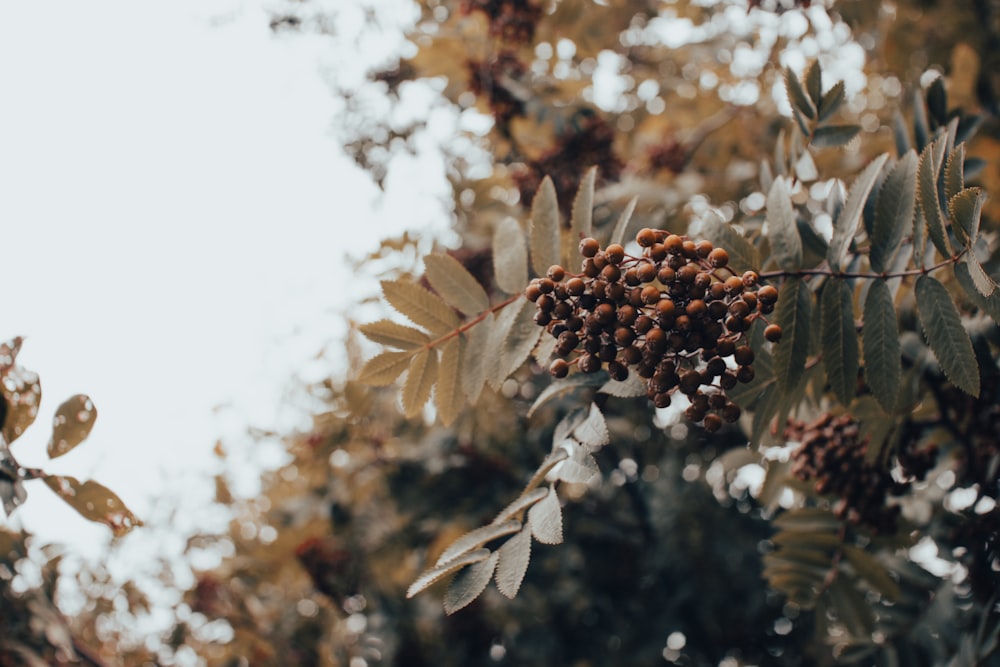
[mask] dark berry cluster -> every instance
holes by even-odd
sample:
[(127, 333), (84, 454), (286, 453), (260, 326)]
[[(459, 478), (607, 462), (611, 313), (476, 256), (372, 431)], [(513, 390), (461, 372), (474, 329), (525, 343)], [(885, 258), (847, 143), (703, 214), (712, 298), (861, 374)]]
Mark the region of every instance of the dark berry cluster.
[(543, 10), (542, 2), (538, 0), (462, 0), (462, 12), (467, 13), (478, 10), (484, 12), (489, 19), (491, 35), (505, 41), (517, 44), (526, 44), (531, 42), (534, 36), (537, 24), (542, 16)]
[[(740, 382), (750, 382), (754, 377), (754, 354), (745, 336), (755, 319), (773, 311), (779, 292), (772, 286), (758, 286), (758, 275), (751, 271), (738, 275), (729, 268), (728, 252), (705, 241), (698, 242), (662, 230), (642, 229), (635, 238), (642, 251), (640, 256), (630, 256), (621, 245), (613, 244), (603, 249), (593, 238), (582, 239), (579, 250), (584, 258), (580, 273), (571, 273), (559, 265), (550, 268), (546, 277), (531, 281), (525, 295), (537, 305), (536, 323), (547, 328), (557, 341), (550, 371), (554, 377), (565, 377), (573, 365), (586, 374), (605, 369), (615, 380), (626, 380), (632, 368), (645, 382), (649, 399), (658, 407), (668, 407), (676, 390), (691, 399), (685, 417), (712, 432), (740, 417), (740, 409), (725, 394)], [(764, 335), (773, 342), (780, 340), (781, 327), (769, 324)]]
[[(792, 473), (800, 479), (814, 483), (815, 491), (820, 494), (832, 494), (840, 497), (835, 509), (837, 516), (856, 524), (866, 524), (877, 533), (894, 533), (900, 506), (886, 504), (887, 496), (900, 496), (909, 489), (909, 482), (896, 481), (885, 466), (867, 462), (865, 456), (869, 440), (868, 436), (862, 433), (859, 423), (849, 414), (834, 416), (827, 413), (810, 423), (790, 420), (785, 432), (786, 439), (801, 443), (793, 455)], [(915, 468), (924, 467), (921, 462), (916, 461), (918, 454), (913, 452)]]

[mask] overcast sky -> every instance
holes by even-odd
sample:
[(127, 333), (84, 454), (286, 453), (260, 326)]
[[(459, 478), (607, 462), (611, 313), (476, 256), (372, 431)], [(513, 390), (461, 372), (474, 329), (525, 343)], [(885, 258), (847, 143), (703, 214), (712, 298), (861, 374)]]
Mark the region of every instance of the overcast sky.
[[(0, 11), (0, 218), (4, 277), (3, 338), (25, 335), (21, 362), (41, 375), (44, 402), (37, 422), (13, 448), (21, 463), (102, 482), (120, 494), (140, 517), (153, 515), (153, 503), (168, 493), (194, 509), (212, 497), (213, 444), (222, 436), (235, 459), (250, 457), (239, 434), (249, 425), (274, 425), (291, 379), (327, 340), (341, 333), (341, 309), (359, 289), (341, 260), (346, 251), (372, 248), (378, 238), (411, 227), (442, 226), (439, 181), (413, 176), (410, 188), (396, 188), (388, 199), (343, 154), (332, 133), (337, 105), (321, 72), (331, 64), (329, 39), (273, 35), (258, 0), (100, 0), (63, 2), (1, 4)], [(83, 550), (103, 543), (108, 530), (88, 524), (33, 481), (27, 503), (14, 518), (45, 538), (68, 540)], [(62, 400), (74, 393), (89, 393), (100, 414), (89, 442), (50, 464), (44, 454), (52, 413)]]

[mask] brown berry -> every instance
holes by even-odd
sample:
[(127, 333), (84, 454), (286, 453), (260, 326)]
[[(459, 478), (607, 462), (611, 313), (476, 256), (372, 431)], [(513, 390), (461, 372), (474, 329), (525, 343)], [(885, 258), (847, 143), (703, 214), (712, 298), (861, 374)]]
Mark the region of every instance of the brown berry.
[(755, 375), (754, 370), (752, 366), (740, 366), (737, 370), (736, 376), (738, 381), (742, 383), (749, 383), (754, 379)]
[(756, 292), (761, 303), (762, 304), (772, 304), (776, 302), (778, 298), (778, 290), (774, 287), (770, 285), (764, 285)]
[(734, 353), (734, 359), (737, 364), (741, 366), (748, 366), (753, 363), (755, 356), (752, 348), (748, 346), (739, 346)]
[(666, 251), (670, 254), (681, 254), (683, 247), (683, 239), (679, 236), (671, 234), (664, 239), (663, 244)]
[(611, 244), (605, 250), (605, 254), (609, 262), (610, 263), (616, 265), (621, 263), (624, 259), (625, 255), (625, 251), (623, 246), (619, 244)]
[(657, 269), (655, 264), (651, 262), (644, 262), (637, 267), (636, 274), (640, 282), (645, 283), (652, 282), (657, 276)]
[(704, 417), (703, 426), (706, 432), (711, 433), (717, 432), (723, 425), (723, 419), (719, 415), (713, 414), (709, 414)]
[(557, 378), (563, 378), (568, 375), (569, 365), (564, 359), (556, 359), (549, 365), (549, 371), (551, 375)]
[(729, 260), (729, 256), (727, 251), (722, 248), (714, 248), (708, 256), (708, 263), (715, 268), (727, 267)]
[(696, 243), (696, 250), (697, 256), (703, 259), (709, 257), (713, 251), (713, 245), (710, 241), (706, 240), (701, 240)]
[(546, 276), (551, 280), (556, 282), (560, 282), (564, 279), (565, 275), (565, 270), (562, 266), (558, 265), (552, 265), (548, 270)]
[(746, 271), (742, 276), (742, 281), (745, 287), (749, 288), (753, 287), (757, 285), (759, 281), (759, 277), (757, 273), (753, 271)]
[(587, 353), (580, 356), (579, 359), (579, 369), (585, 373), (594, 373), (601, 369), (601, 360), (595, 355)]
[(649, 228), (641, 229), (636, 236), (636, 242), (642, 247), (651, 247), (656, 241), (657, 236), (654, 230)]
[(782, 328), (776, 324), (769, 324), (764, 331), (764, 338), (770, 342), (775, 343), (780, 342), (783, 333)]
[(596, 239), (590, 238), (584, 238), (579, 245), (579, 251), (582, 256), (588, 258), (594, 257), (600, 249), (600, 244)]
[(660, 299), (660, 291), (656, 286), (648, 285), (642, 289), (641, 295), (643, 303), (650, 305), (657, 303)]

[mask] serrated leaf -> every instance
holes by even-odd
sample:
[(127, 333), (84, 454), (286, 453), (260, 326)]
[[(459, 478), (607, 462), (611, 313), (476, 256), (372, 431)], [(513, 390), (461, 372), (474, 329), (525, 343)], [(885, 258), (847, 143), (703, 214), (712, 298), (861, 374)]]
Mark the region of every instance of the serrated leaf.
[(556, 479), (570, 483), (589, 483), (594, 476), (600, 473), (596, 461), (586, 448), (575, 441), (565, 439), (559, 446), (569, 453), (569, 457), (553, 470), (550, 476), (554, 475)]
[(489, 299), (485, 290), (476, 279), (460, 262), (450, 255), (444, 254), (435, 254), (424, 257), (425, 275), (432, 288), (450, 305), (466, 315), (475, 315), (489, 309)]
[(938, 126), (944, 125), (948, 122), (947, 103), (947, 96), (944, 85), (943, 77), (938, 77), (932, 82), (927, 91), (926, 97), (928, 109), (931, 116)]
[(588, 374), (578, 373), (571, 376), (551, 382), (537, 397), (527, 413), (527, 417), (532, 417), (535, 411), (551, 400), (581, 388), (587, 388), (598, 387), (606, 381), (607, 377), (599, 373)]
[(893, 123), (893, 132), (897, 155), (902, 156), (911, 149), (906, 123), (901, 113), (897, 111), (894, 116)]
[(979, 232), (983, 202), (985, 202), (986, 196), (983, 190), (977, 187), (962, 189), (948, 200), (948, 206), (953, 228), (961, 241), (966, 244), (974, 244)]
[(824, 148), (841, 147), (846, 145), (852, 141), (860, 132), (862, 128), (854, 124), (843, 124), (839, 125), (828, 125), (816, 128), (813, 132), (809, 142), (813, 146), (817, 148)]
[(883, 153), (868, 164), (865, 168), (857, 177), (849, 189), (847, 199), (834, 224), (834, 229), (828, 250), (827, 259), (831, 268), (837, 271), (842, 269), (842, 263), (852, 240), (857, 232), (865, 204), (872, 189), (881, 172), (883, 166), (888, 158), (888, 154)]
[(451, 615), (473, 602), (484, 590), (493, 576), (499, 557), (499, 553), (493, 553), (490, 557), (471, 566), (457, 574), (446, 593), (443, 604), (446, 614)]
[(842, 527), (842, 523), (834, 514), (827, 510), (818, 508), (796, 508), (782, 513), (771, 522), (775, 527), (783, 530), (802, 531), (823, 531), (836, 532)]
[(88, 396), (80, 394), (71, 397), (62, 403), (57, 410), (53, 420), (53, 432), (47, 447), (47, 453), (50, 459), (65, 455), (88, 437), (96, 421), (97, 415), (97, 410)]
[(424, 571), (410, 586), (407, 591), (406, 598), (411, 598), (423, 591), (450, 574), (464, 567), (487, 560), (492, 555), (489, 549), (481, 548), (458, 557), (440, 566), (434, 567)]
[(779, 130), (774, 150), (775, 172), (775, 177), (785, 177), (787, 174), (787, 155), (785, 146), (786, 136), (784, 128)]
[(89, 480), (82, 483), (72, 476), (44, 475), (43, 480), (56, 494), (85, 518), (91, 521), (106, 524), (117, 538), (143, 524), (116, 494), (99, 483)]
[(540, 543), (553, 545), (563, 542), (562, 525), (562, 514), (559, 500), (554, 487), (550, 487), (547, 496), (529, 509), (528, 514), (528, 523), (532, 534)]
[(375, 343), (403, 350), (411, 350), (422, 346), (430, 342), (430, 338), (426, 332), (386, 319), (360, 325), (359, 329), (364, 336)]
[(780, 269), (787, 271), (794, 271), (801, 268), (802, 256), (802, 243), (797, 229), (795, 212), (793, 208), (785, 178), (776, 178), (766, 199), (768, 234), (772, 254)]
[(524, 234), (518, 222), (512, 218), (505, 218), (498, 223), (494, 232), (492, 250), (493, 254), (494, 274), (497, 285), (502, 291), (508, 294), (517, 294), (524, 290), (528, 282), (528, 253)]
[(417, 353), (416, 349), (406, 351), (385, 351), (368, 361), (362, 369), (358, 377), (360, 382), (373, 386), (386, 386), (393, 383), (406, 369), (411, 359)]
[(819, 108), (822, 101), (822, 75), (820, 66), (818, 60), (815, 60), (810, 63), (805, 73), (804, 79), (805, 89), (813, 103), (814, 107)]
[(825, 284), (821, 297), (821, 329), (823, 362), (831, 389), (843, 406), (849, 405), (855, 396), (859, 364), (858, 347), (858, 338), (855, 326), (853, 310), (852, 291), (845, 281), (833, 280)]
[(468, 403), (473, 406), (478, 400), (486, 381), (488, 361), (491, 354), (496, 354), (490, 346), (491, 334), (495, 321), (493, 314), (489, 314), (480, 322), (476, 324), (462, 334), (465, 340), (462, 350), (461, 372), (462, 390)]
[(729, 255), (729, 265), (735, 272), (739, 273), (751, 270), (760, 270), (761, 263), (758, 250), (745, 238), (729, 225), (719, 218), (714, 216), (706, 221), (703, 230), (704, 237), (718, 247), (726, 248)]
[(789, 66), (785, 68), (785, 84), (789, 99), (794, 111), (797, 110), (810, 119), (816, 119), (816, 111), (813, 103), (803, 88), (799, 79)]
[(632, 197), (620, 215), (617, 221), (610, 239), (609, 244), (620, 244), (625, 245), (626, 240), (625, 238), (633, 215), (639, 199), (638, 195)]
[(610, 441), (610, 437), (606, 421), (602, 412), (595, 403), (591, 403), (587, 418), (574, 429), (573, 434), (581, 444), (591, 449), (596, 449), (602, 447)]
[(823, 95), (822, 100), (819, 105), (817, 117), (820, 122), (824, 121), (835, 113), (841, 106), (845, 98), (845, 85), (843, 81), (838, 81), (834, 86)]
[(499, 562), (495, 574), (495, 580), (498, 590), (505, 596), (511, 599), (515, 597), (523, 581), (530, 560), (531, 546), (531, 533), (527, 530), (523, 530), (507, 540), (498, 550)]
[(594, 190), (597, 171), (597, 166), (589, 168), (579, 186), (572, 205), (571, 214), (571, 241), (574, 246), (580, 239), (592, 236), (592, 223)]
[(530, 255), (531, 265), (536, 275), (544, 276), (550, 266), (558, 264), (560, 260), (560, 228), (558, 204), (556, 191), (550, 177), (546, 176), (542, 182), (533, 200), (532, 205), (530, 229)]
[(774, 355), (774, 368), (778, 384), (784, 393), (791, 391), (798, 383), (802, 376), (808, 352), (812, 303), (812, 297), (809, 289), (800, 278), (790, 278), (780, 289), (775, 321), (783, 330), (782, 341), (775, 346)]
[(1000, 290), (996, 289), (996, 283), (985, 271), (973, 254), (967, 252), (962, 262), (955, 265), (955, 272), (959, 282), (969, 297), (978, 308), (986, 313), (1000, 324)]
[(902, 239), (912, 230), (915, 205), (917, 158), (913, 151), (908, 151), (897, 163), (887, 176), (879, 191), (871, 238), (870, 261), (874, 271), (881, 272), (886, 270), (899, 248)]
[(402, 403), (405, 415), (409, 418), (417, 416), (429, 398), (437, 377), (437, 353), (428, 348), (424, 348), (415, 354), (408, 367), (407, 374), (401, 394)]
[(884, 281), (875, 281), (870, 286), (864, 305), (864, 322), (862, 334), (862, 343), (865, 366), (866, 381), (880, 405), (889, 413), (893, 412), (898, 396), (901, 372), (901, 358), (897, 318), (890, 292)]
[(929, 237), (941, 254), (946, 257), (950, 256), (951, 252), (948, 246), (939, 202), (937, 185), (943, 154), (943, 142), (939, 140), (927, 145), (921, 154), (918, 170), (918, 181), (917, 196), (927, 227)]
[(437, 380), (434, 391), (434, 403), (441, 420), (445, 426), (450, 425), (457, 418), (465, 404), (462, 388), (461, 362), (463, 353), (464, 340), (460, 337), (455, 337), (442, 347)]
[(416, 324), (438, 334), (446, 333), (455, 329), (459, 322), (458, 316), (441, 298), (415, 283), (401, 280), (382, 280), (381, 284), (385, 298), (396, 310)]
[(548, 366), (558, 343), (557, 339), (548, 332), (543, 329), (542, 333), (532, 352), (532, 356), (539, 365), (544, 368)]
[(481, 527), (464, 534), (445, 549), (434, 564), (435, 568), (445, 565), (454, 560), (481, 547), (487, 543), (500, 538), (520, 531), (523, 525), (519, 520), (513, 519), (499, 524), (493, 524)]
[(537, 487), (529, 491), (525, 492), (506, 507), (494, 518), (491, 525), (497, 525), (505, 522), (524, 511), (548, 495), (548, 489), (545, 487)]
[(569, 452), (564, 448), (560, 447), (547, 455), (526, 486), (527, 489), (533, 489), (537, 486), (562, 462), (569, 458)]
[(883, 565), (867, 552), (853, 545), (843, 545), (842, 552), (854, 569), (856, 573), (866, 581), (877, 591), (887, 599), (894, 602), (899, 600), (901, 593), (900, 586), (889, 574)]
[(914, 91), (913, 107), (914, 111), (914, 129), (915, 147), (918, 152), (922, 152), (928, 144), (930, 139), (930, 131), (927, 118), (926, 108), (922, 97), (920, 91)]
[(491, 385), (497, 388), (527, 359), (544, 329), (534, 322), (534, 317), (536, 310), (534, 304), (522, 297), (504, 310), (513, 309), (513, 315), (509, 327), (504, 331), (504, 335), (492, 349), (499, 351), (499, 362), (494, 376), (488, 379)]
[(640, 377), (635, 372), (630, 372), (626, 379), (622, 381), (610, 379), (601, 386), (598, 390), (599, 393), (607, 394), (619, 398), (632, 398), (646, 395), (646, 386)]
[(922, 275), (916, 280), (915, 291), (918, 312), (925, 338), (938, 360), (944, 373), (952, 383), (968, 394), (975, 396), (979, 396), (980, 384), (979, 371), (971, 341), (948, 291), (940, 282), (930, 276)]
[(964, 189), (964, 179), (965, 145), (962, 143), (955, 147), (949, 154), (945, 164), (944, 189), (946, 199), (950, 200), (954, 196)]

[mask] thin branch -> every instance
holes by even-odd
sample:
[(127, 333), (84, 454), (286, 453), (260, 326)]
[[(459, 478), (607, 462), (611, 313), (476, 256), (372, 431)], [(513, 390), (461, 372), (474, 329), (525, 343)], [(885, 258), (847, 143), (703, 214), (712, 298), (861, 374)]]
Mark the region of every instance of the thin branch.
[(824, 276), (838, 278), (852, 278), (874, 280), (880, 279), (884, 280), (893, 278), (926, 275), (946, 266), (957, 263), (966, 253), (968, 249), (963, 249), (959, 253), (932, 266), (896, 272), (884, 272), (878, 273), (835, 271), (828, 268), (802, 269), (791, 271), (784, 270), (764, 272), (760, 274), (760, 278), (783, 278), (813, 276)]

